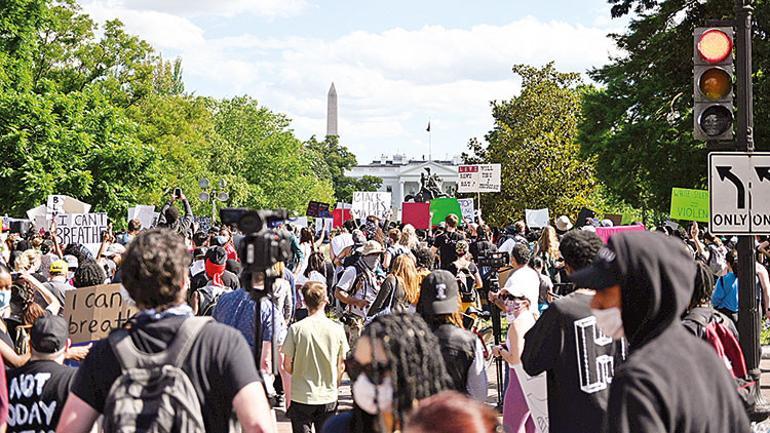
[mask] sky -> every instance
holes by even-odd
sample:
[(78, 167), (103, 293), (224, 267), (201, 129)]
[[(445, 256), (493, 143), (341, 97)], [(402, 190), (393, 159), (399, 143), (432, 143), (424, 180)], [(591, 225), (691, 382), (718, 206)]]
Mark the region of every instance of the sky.
[[(326, 132), (326, 94), (333, 81), (338, 92), (340, 141), (357, 155), (359, 163), (368, 163), (384, 154), (401, 153), (413, 158), (444, 159), (465, 152), (470, 137), (482, 138), (492, 127), (490, 101), (509, 99), (520, 91), (520, 83), (510, 70), (517, 63), (541, 65), (553, 60), (559, 70), (585, 73), (588, 69), (606, 64), (617, 52), (607, 34), (622, 31), (625, 23), (611, 19), (607, 0), (397, 0), (379, 1), (329, 0), (80, 0), (81, 7), (99, 22), (116, 17), (123, 21), (128, 31), (150, 42), (166, 58), (182, 57), (185, 90), (198, 95), (220, 97), (249, 95), (272, 110), (287, 114), (297, 136), (304, 140), (313, 135), (323, 137)], [(431, 136), (425, 130), (430, 120)]]

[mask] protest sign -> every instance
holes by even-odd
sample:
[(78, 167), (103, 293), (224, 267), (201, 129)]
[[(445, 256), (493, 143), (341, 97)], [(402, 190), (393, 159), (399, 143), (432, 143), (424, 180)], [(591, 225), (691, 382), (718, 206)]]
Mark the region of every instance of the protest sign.
[(289, 218), (287, 222), (288, 222), (297, 227), (304, 228), (308, 227), (308, 218), (303, 216), (304, 217), (299, 217)]
[(333, 218), (315, 218), (315, 225), (316, 237), (320, 237), (323, 230), (325, 234), (325, 239), (328, 240), (333, 223)]
[(348, 233), (344, 233), (339, 235), (332, 238), (331, 243), (331, 249), (335, 256), (339, 255), (346, 247), (354, 245), (352, 234)]
[(462, 165), (458, 167), (458, 172), (459, 180), (457, 193), (474, 193), (497, 192), (501, 191), (501, 164), (480, 164), (478, 165)]
[[(205, 216), (207, 217), (194, 217), (194, 221), (197, 225), (198, 227), (197, 231), (202, 231), (206, 233), (208, 233), (212, 226), (212, 220), (210, 216)], [(144, 223), (143, 226), (144, 228)]]
[(106, 337), (111, 330), (121, 327), (131, 317), (138, 311), (131, 301), (121, 296), (121, 284), (111, 284), (88, 287), (65, 291), (64, 317), (68, 324), (69, 336), (74, 344), (98, 340)]
[(155, 220), (155, 206), (142, 205), (138, 205), (128, 209), (128, 220), (136, 218), (140, 220), (143, 229), (148, 229), (154, 226)]
[(331, 217), (330, 210), (329, 212), (330, 206), (328, 203), (324, 203), (315, 201), (310, 201), (307, 208), (306, 215), (310, 217), (323, 218), (327, 218)]
[(355, 192), (353, 198), (352, 209), (352, 215), (358, 219), (364, 219), (370, 216), (376, 216), (381, 219), (386, 219), (390, 216), (391, 208), (391, 193), (385, 192)]
[(710, 210), (709, 191), (679, 188), (673, 188), (671, 197), (670, 218), (676, 220), (706, 222), (710, 222)]
[(428, 230), (431, 224), (430, 209), (430, 203), (403, 202), (402, 205), (402, 224), (411, 224), (416, 229)]
[(342, 227), (345, 222), (352, 220), (352, 214), (350, 209), (345, 209), (339, 208), (332, 211), (333, 221), (333, 228), (337, 228)]
[(461, 208), (462, 216), (462, 220), (471, 223), (475, 221), (475, 208), (474, 199), (470, 198), (464, 199), (458, 199)]
[(430, 204), (430, 211), (433, 215), (432, 216), (431, 225), (436, 226), (445, 221), (446, 217), (451, 214), (456, 215), (462, 224), (462, 211), (459, 203), (456, 198), (439, 198), (431, 201)]
[(107, 230), (108, 220), (106, 213), (99, 213), (83, 214), (77, 213), (75, 214), (60, 214), (55, 217), (57, 225), (56, 234), (60, 245), (72, 244), (95, 245), (99, 245), (102, 240), (102, 232)]
[(610, 237), (615, 234), (622, 232), (635, 231), (646, 231), (645, 227), (642, 225), (632, 225), (630, 226), (606, 227), (597, 227), (596, 232), (597, 236), (606, 244)]
[(545, 208), (546, 209), (540, 209), (534, 210), (526, 209), (525, 212), (526, 219), (526, 223), (528, 227), (537, 228), (542, 228), (548, 226), (550, 220), (549, 209)]
[(65, 196), (61, 195), (49, 195), (47, 200), (46, 211), (47, 218), (50, 220), (53, 216), (65, 213), (64, 208), (64, 204)]
[(549, 433), (549, 420), (547, 399), (547, 385), (546, 372), (539, 375), (532, 377), (528, 375), (520, 364), (516, 364), (514, 370), (518, 379), (532, 418), (537, 433)]

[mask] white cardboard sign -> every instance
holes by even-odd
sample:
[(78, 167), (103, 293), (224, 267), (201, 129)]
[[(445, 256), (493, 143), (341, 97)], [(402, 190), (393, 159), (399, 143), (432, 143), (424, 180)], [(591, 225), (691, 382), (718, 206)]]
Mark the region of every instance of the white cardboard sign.
[(358, 219), (363, 219), (373, 215), (381, 219), (385, 219), (390, 215), (391, 209), (391, 193), (385, 192), (355, 192), (353, 196), (353, 201), (351, 211), (354, 217)]

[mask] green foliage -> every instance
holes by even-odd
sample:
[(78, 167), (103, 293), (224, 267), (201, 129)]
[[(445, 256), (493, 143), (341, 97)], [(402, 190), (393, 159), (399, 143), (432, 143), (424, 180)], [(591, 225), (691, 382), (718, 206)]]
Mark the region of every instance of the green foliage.
[(580, 114), (581, 99), (584, 89), (578, 74), (557, 72), (552, 62), (540, 68), (517, 64), (512, 71), (523, 79), (521, 94), (507, 101), (492, 101), (492, 111), (495, 122), (494, 128), (485, 136), (486, 146), (474, 138), (469, 144), (472, 154), (464, 155), (467, 162), (502, 163), (502, 192), (498, 194), (482, 194), (482, 207), (486, 221), (495, 225), (503, 225), (523, 217), (524, 209), (549, 208), (554, 215), (565, 214), (576, 216), (581, 207), (593, 205), (591, 198), (596, 186), (593, 171), (593, 160), (579, 157), (580, 146), (577, 142), (577, 126)]
[(314, 169), (320, 178), (331, 180), (335, 193), (334, 198), (337, 202), (350, 203), (354, 192), (359, 191), (377, 191), (382, 184), (382, 179), (374, 176), (364, 176), (361, 180), (345, 176), (345, 171), (355, 166), (357, 162), (355, 155), (344, 146), (340, 145), (338, 136), (328, 136), (320, 143), (313, 135), (305, 144), (306, 148), (313, 154)]
[[(0, 173), (0, 183), (10, 187), (0, 189), (1, 210), (17, 216), (44, 202), (49, 194), (67, 194), (94, 205), (95, 211), (106, 211), (120, 226), (128, 207), (138, 204), (162, 204), (173, 187), (182, 187), (197, 214), (209, 215), (210, 203), (200, 202), (198, 181), (205, 176), (214, 185), (225, 179), (230, 199), (226, 205), (262, 208), (283, 208), (303, 213), (309, 200), (332, 201), (334, 193), (332, 181), (349, 166), (351, 154), (335, 141), (315, 150), (304, 145), (289, 128), (289, 118), (271, 111), (247, 96), (218, 100), (184, 94), (181, 59), (163, 60), (146, 41), (126, 33), (120, 21), (109, 21), (100, 26), (80, 10), (75, 0), (4, 0), (0, 9), (0, 119), (0, 153), (4, 158)], [(329, 162), (325, 167), (318, 167), (321, 160)]]
[[(610, 194), (621, 197), (632, 206), (656, 212), (669, 212), (671, 187), (703, 188), (706, 181), (706, 146), (692, 138), (692, 34), (695, 27), (702, 25), (709, 19), (733, 19), (734, 2), (730, 0), (712, 0), (697, 2), (682, 0), (609, 0), (613, 7), (613, 16), (633, 15), (626, 34), (614, 36), (618, 48), (625, 54), (604, 67), (592, 71), (590, 76), (604, 87), (587, 92), (583, 107), (583, 119), (580, 125), (580, 140), (585, 154), (596, 158), (597, 177), (606, 185)], [(754, 45), (755, 142), (759, 149), (770, 149), (770, 81), (766, 72), (770, 66), (770, 3), (766, 0), (755, 0), (756, 17)]]

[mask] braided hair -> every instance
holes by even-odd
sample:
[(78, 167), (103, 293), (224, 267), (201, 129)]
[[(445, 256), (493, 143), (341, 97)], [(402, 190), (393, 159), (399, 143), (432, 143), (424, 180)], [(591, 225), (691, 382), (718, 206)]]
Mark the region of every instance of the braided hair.
[[(440, 392), (448, 388), (450, 381), (440, 350), (438, 339), (431, 331), (425, 321), (418, 315), (407, 313), (396, 313), (377, 317), (364, 330), (362, 336), (369, 336), (373, 352), (376, 342), (380, 342), (388, 359), (390, 373), (393, 386), (394, 422), (396, 426), (402, 426), (416, 402)], [(377, 364), (376, 358), (372, 352), (372, 363)]]

